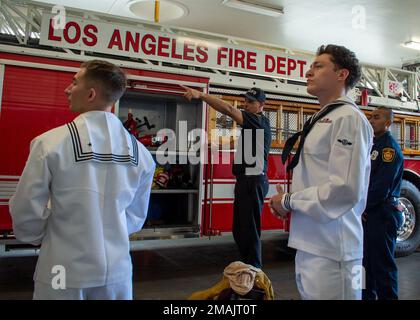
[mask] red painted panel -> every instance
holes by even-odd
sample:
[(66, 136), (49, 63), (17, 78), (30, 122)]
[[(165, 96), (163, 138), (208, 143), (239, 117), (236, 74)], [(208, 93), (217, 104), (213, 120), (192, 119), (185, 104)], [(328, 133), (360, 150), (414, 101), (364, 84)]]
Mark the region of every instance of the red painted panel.
[(223, 232), (229, 232), (232, 230), (233, 208), (233, 203), (227, 203), (219, 204), (221, 203), (217, 204), (213, 204), (212, 210), (212, 214), (211, 225), (210, 229), (215, 230), (217, 230)]
[[(211, 229), (222, 232), (232, 232), (233, 208), (233, 203), (219, 203), (217, 204), (213, 204), (212, 210)], [(262, 216), (262, 230), (284, 229), (284, 223), (272, 215), (269, 208), (267, 202), (264, 205)]]
[(418, 174), (420, 174), (420, 161), (418, 160), (412, 160), (406, 159), (404, 162), (404, 168), (415, 172)]
[[(213, 179), (235, 179), (232, 173), (232, 165), (234, 157), (234, 152), (226, 153), (219, 152), (214, 155), (213, 164)], [(268, 164), (267, 173), (269, 180), (273, 179), (275, 180), (286, 179), (285, 166), (281, 162), (281, 155), (277, 154), (270, 154), (268, 160)], [(229, 163), (225, 162), (229, 161)]]
[(80, 61), (75, 61), (59, 59), (50, 58), (34, 56), (17, 54), (10, 53), (0, 52), (0, 58), (3, 59), (19, 61), (27, 62), (31, 62), (43, 64), (62, 66), (77, 67), (79, 67), (81, 63)]
[(210, 161), (213, 166), (213, 179), (235, 179), (235, 178), (232, 173), (232, 165), (234, 157), (234, 153), (232, 152), (216, 152), (213, 154), (213, 158), (211, 158), (211, 154), (209, 151), (209, 162), (210, 164)]
[[(0, 149), (3, 155), (0, 159), (0, 175), (20, 176), (29, 153), (30, 141), (41, 133), (71, 121), (76, 115), (70, 112), (64, 90), (71, 81), (74, 73), (12, 66), (6, 66), (5, 71), (0, 126)], [(11, 221), (7, 206), (0, 206), (0, 230), (12, 230)]]
[(201, 77), (195, 77), (187, 75), (173, 74), (161, 72), (152, 71), (135, 69), (127, 68), (123, 69), (129, 74), (134, 75), (146, 77), (150, 77), (160, 79), (166, 79), (183, 81), (188, 82), (204, 83), (208, 83), (210, 79)]
[(270, 209), (267, 202), (264, 206), (262, 216), (262, 222), (261, 226), (262, 230), (267, 230), (284, 229), (284, 222), (281, 220), (277, 218), (270, 212)]
[[(211, 229), (222, 232), (231, 231), (232, 218), (233, 214), (233, 204), (213, 204), (211, 223)], [(234, 180), (235, 178), (232, 174), (232, 165), (234, 156), (234, 152), (228, 153), (222, 153), (220, 152), (215, 154), (218, 164), (214, 164), (215, 160), (213, 158), (213, 179), (230, 179)], [(279, 180), (286, 179), (285, 167), (281, 164), (280, 154), (271, 154), (269, 157), (268, 169), (267, 174), (270, 180)], [(265, 204), (262, 215), (262, 230), (268, 230), (283, 229), (286, 227), (283, 222), (272, 215), (267, 204)], [(207, 233), (209, 226), (210, 216), (209, 218), (210, 211), (208, 207), (202, 212), (204, 213), (203, 220), (204, 233)], [(210, 179), (210, 166), (206, 166), (207, 174), (204, 179)], [(230, 163), (226, 164), (227, 160)]]
[[(141, 92), (147, 92), (155, 94), (169, 94), (175, 96), (184, 96), (185, 90), (177, 84), (160, 83), (157, 78), (156, 82), (145, 81), (135, 80), (129, 80), (128, 83), (128, 90), (130, 92), (136, 91)], [(201, 91), (202, 91), (202, 88), (195, 88)]]
[(287, 178), (285, 170), (285, 166), (281, 163), (281, 155), (279, 154), (270, 154), (268, 160), (267, 175), (269, 179), (273, 179), (278, 180), (282, 179), (282, 180)]
[(10, 215), (8, 206), (0, 206), (0, 232), (3, 231), (8, 231), (12, 230), (12, 223)]
[(10, 66), (6, 66), (4, 81), (0, 128), (0, 149), (2, 153), (9, 156), (0, 158), (0, 175), (20, 175), (26, 161), (29, 151), (29, 145), (31, 140), (40, 134), (53, 128), (64, 124), (72, 120), (77, 115), (70, 112), (64, 90), (72, 80), (73, 73)]

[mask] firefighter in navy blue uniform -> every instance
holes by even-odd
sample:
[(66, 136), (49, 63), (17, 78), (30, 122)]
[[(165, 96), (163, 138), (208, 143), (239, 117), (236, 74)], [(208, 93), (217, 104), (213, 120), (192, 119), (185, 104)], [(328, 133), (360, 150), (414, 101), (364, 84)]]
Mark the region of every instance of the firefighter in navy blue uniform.
[(374, 143), (371, 153), (371, 172), (366, 209), (362, 217), (364, 230), (364, 254), (363, 263), (366, 273), (366, 288), (362, 293), (363, 299), (367, 300), (376, 299), (398, 299), (397, 265), (394, 257), (396, 244), (397, 232), (402, 223), (401, 207), (398, 202), (403, 174), (403, 155), (399, 146), (388, 130), (393, 121), (393, 111), (384, 107), (380, 107), (373, 111), (370, 122), (374, 130)]
[(216, 110), (230, 117), (238, 123), (242, 128), (237, 147), (232, 171), (236, 178), (234, 194), (234, 209), (232, 230), (234, 239), (238, 247), (243, 262), (258, 268), (262, 268), (261, 247), (261, 215), (264, 203), (269, 187), (268, 179), (266, 174), (268, 157), (271, 141), (271, 130), (269, 120), (262, 113), (266, 96), (263, 90), (259, 88), (252, 88), (244, 94), (245, 102), (243, 111), (218, 98), (187, 87), (183, 87), (186, 91), (185, 95), (186, 99), (198, 98), (203, 100)]

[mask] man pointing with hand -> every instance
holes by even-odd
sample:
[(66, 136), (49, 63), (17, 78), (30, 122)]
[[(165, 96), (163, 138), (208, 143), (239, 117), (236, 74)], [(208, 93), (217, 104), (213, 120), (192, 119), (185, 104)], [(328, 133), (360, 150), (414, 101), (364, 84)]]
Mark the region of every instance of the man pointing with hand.
[[(266, 173), (268, 156), (271, 143), (271, 132), (269, 120), (262, 113), (266, 96), (264, 91), (259, 88), (252, 88), (244, 94), (245, 99), (244, 110), (240, 110), (226, 102), (214, 96), (183, 86), (186, 91), (184, 95), (188, 100), (195, 99), (201, 99), (217, 111), (232, 118), (242, 128), (232, 168), (232, 172), (236, 179), (234, 194), (234, 208), (232, 232), (243, 262), (254, 266), (258, 268), (262, 268), (261, 247), (261, 215), (265, 198), (269, 185)], [(246, 159), (253, 159), (250, 164)]]

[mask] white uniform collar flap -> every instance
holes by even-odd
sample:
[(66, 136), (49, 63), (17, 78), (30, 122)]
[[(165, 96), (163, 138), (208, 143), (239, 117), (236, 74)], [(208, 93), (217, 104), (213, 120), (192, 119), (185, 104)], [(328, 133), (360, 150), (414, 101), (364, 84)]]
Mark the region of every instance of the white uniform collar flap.
[(80, 115), (72, 122), (67, 125), (71, 135), (76, 162), (92, 160), (103, 162), (110, 162), (131, 164), (138, 165), (138, 151), (136, 139), (126, 131), (121, 122), (115, 115), (109, 112), (97, 111), (91, 111)]

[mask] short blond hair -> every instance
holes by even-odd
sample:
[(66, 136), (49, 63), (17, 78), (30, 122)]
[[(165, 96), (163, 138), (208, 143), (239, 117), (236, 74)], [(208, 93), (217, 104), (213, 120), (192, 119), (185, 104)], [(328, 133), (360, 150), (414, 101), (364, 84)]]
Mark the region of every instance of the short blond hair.
[(83, 68), (86, 70), (85, 74), (85, 78), (89, 81), (100, 84), (100, 93), (103, 99), (108, 103), (112, 104), (119, 100), (126, 90), (127, 80), (126, 76), (123, 70), (119, 67), (109, 62), (102, 60), (91, 60), (85, 62), (81, 64), (81, 68)]

